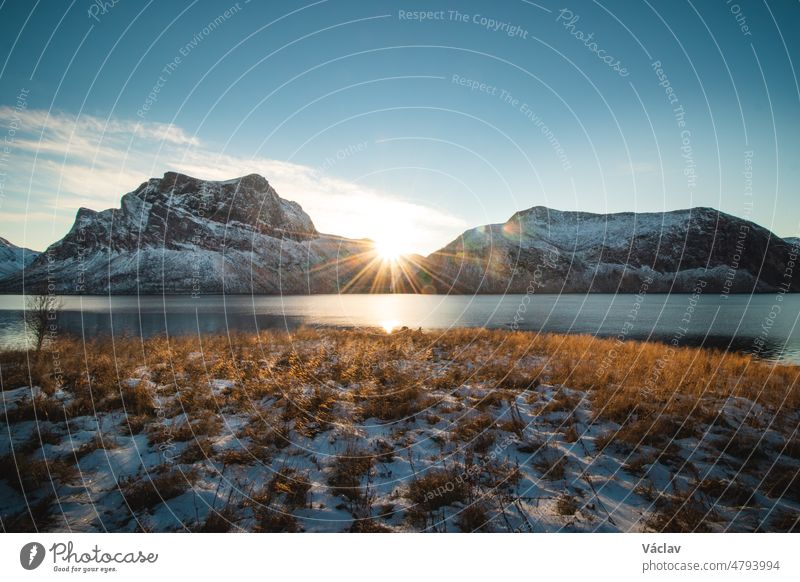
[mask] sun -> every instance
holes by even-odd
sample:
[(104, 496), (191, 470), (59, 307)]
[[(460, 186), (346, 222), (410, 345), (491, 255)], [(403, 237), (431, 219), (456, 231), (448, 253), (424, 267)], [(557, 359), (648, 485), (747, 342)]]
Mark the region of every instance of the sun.
[(393, 331), (399, 327), (400, 323), (398, 320), (393, 319), (391, 320), (387, 320), (380, 323), (381, 326), (387, 334), (391, 334)]
[(400, 236), (388, 233), (374, 240), (374, 247), (377, 254), (383, 261), (390, 262), (396, 262), (405, 254), (403, 248), (403, 242)]

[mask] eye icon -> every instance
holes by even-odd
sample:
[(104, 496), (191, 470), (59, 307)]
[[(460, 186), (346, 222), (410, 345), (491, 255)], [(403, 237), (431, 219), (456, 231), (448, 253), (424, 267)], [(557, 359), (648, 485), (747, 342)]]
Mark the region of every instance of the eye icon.
[(20, 552), (20, 562), (23, 568), (27, 570), (33, 570), (39, 567), (42, 563), (45, 557), (45, 549), (43, 545), (37, 542), (30, 542), (23, 546)]

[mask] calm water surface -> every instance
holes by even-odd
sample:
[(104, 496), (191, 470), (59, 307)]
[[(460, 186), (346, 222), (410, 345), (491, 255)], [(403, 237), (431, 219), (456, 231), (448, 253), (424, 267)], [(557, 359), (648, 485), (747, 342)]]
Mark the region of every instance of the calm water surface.
[[(390, 329), (402, 326), (441, 329), (456, 327), (509, 328), (517, 317), (520, 329), (537, 331), (615, 336), (623, 332), (628, 321), (626, 338), (665, 341), (679, 336), (681, 345), (701, 345), (756, 353), (757, 339), (764, 339), (767, 347), (759, 354), (767, 358), (800, 363), (800, 295), (737, 295), (724, 298), (716, 294), (703, 296), (694, 306), (692, 295), (647, 295), (638, 307), (635, 295), (542, 295), (526, 296), (521, 295), (445, 296), (423, 295), (330, 295), (308, 296), (205, 296), (197, 298), (169, 296), (62, 297), (63, 311), (59, 318), (59, 329), (65, 333), (81, 336), (114, 335), (150, 336), (167, 333), (172, 335), (223, 333), (227, 330), (252, 331), (259, 329), (293, 329), (300, 325), (365, 326)], [(24, 343), (23, 296), (0, 296), (0, 346), (7, 347)]]

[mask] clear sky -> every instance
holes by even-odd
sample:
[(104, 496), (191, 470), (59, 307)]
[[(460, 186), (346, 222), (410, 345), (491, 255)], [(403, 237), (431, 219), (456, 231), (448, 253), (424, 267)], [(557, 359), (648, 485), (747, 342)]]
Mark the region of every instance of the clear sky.
[(800, 93), (796, 74), (800, 65), (799, 2), (711, 1), (463, 1), (271, 1), (118, 2), (5, 0), (0, 3), (0, 125), (5, 147), (0, 153), (0, 237), (40, 250), (67, 233), (78, 207), (108, 208), (148, 178), (175, 169), (203, 178), (226, 179), (253, 172), (263, 173), (283, 197), (299, 201), (322, 231), (356, 237), (401, 233), (405, 250), (427, 253), (445, 244), (470, 226), (507, 220), (515, 211), (537, 205), (597, 212), (656, 211), (708, 205), (753, 220), (786, 237), (800, 232)]

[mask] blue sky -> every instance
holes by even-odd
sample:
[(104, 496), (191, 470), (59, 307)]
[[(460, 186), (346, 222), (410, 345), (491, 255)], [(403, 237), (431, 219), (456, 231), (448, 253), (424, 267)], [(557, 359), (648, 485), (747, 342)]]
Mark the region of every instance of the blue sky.
[[(0, 237), (40, 250), (66, 233), (80, 205), (98, 209), (118, 206), (120, 196), (150, 177), (175, 169), (204, 178), (225, 179), (252, 172), (263, 173), (283, 197), (299, 201), (321, 230), (349, 236), (377, 236), (388, 230), (402, 231), (407, 250), (429, 253), (472, 225), (505, 221), (513, 212), (536, 205), (600, 212), (665, 210), (708, 205), (755, 221), (786, 237), (800, 232), (800, 93), (798, 86), (800, 5), (795, 2), (578, 2), (475, 1), (161, 2), (57, 3), (16, 0), (0, 3), (0, 127), (7, 151), (0, 160)], [(424, 22), (415, 17), (416, 11), (432, 12)]]

